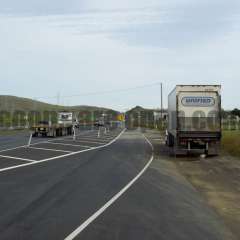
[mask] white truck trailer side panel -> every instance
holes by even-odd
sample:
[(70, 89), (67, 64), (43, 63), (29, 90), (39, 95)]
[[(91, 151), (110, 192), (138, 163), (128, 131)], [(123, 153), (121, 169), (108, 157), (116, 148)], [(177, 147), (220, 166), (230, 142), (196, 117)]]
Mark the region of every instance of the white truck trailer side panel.
[(168, 131), (171, 132), (173, 133), (171, 134), (175, 134), (177, 125), (177, 114), (176, 116), (177, 110), (177, 102), (176, 100), (177, 88), (176, 88), (169, 94), (168, 99)]

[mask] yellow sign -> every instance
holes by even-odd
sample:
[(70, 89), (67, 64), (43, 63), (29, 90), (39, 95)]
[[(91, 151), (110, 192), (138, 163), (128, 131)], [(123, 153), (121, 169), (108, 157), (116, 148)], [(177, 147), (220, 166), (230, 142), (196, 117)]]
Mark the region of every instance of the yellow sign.
[(120, 121), (124, 121), (125, 120), (124, 115), (125, 114), (120, 114), (117, 116), (117, 120)]

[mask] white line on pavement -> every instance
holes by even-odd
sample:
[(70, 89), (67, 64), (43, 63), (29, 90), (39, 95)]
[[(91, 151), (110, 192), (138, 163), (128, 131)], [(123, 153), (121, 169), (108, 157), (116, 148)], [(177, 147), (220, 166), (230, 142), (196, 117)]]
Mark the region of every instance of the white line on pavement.
[(76, 139), (81, 141), (82, 140), (86, 141), (85, 140), (89, 141), (87, 140), (93, 140), (98, 142), (102, 141), (107, 142), (110, 140), (108, 139), (103, 138), (105, 139), (98, 138), (100, 139), (96, 139), (88, 137), (80, 137), (82, 138), (78, 138)]
[[(66, 141), (74, 142), (78, 143), (79, 141), (79, 143), (83, 142), (97, 144), (103, 144), (107, 142), (98, 142), (94, 141), (80, 140), (81, 139), (77, 140), (71, 140), (65, 139), (67, 140), (63, 140)], [(59, 140), (54, 141), (56, 142)]]
[(30, 162), (37, 162), (34, 160), (28, 159), (16, 157), (4, 155), (0, 155), (0, 157), (5, 158), (13, 159), (18, 160)]
[[(58, 140), (65, 140), (70, 138), (71, 139), (73, 138), (69, 136), (64, 136), (66, 137), (57, 138), (49, 140), (45, 140), (36, 142), (31, 144), (31, 146), (40, 144), (45, 143), (47, 143)], [(28, 145), (23, 145), (19, 146), (11, 148), (0, 150), (0, 154), (2, 152), (4, 152), (12, 150), (16, 150), (16, 149), (28, 147)], [(77, 134), (79, 135), (75, 135), (78, 136), (85, 136), (82, 134)]]
[(27, 147), (31, 149), (42, 150), (49, 151), (62, 152), (65, 153), (63, 152), (67, 153), (71, 153), (74, 151), (68, 151), (56, 149), (45, 148), (33, 147), (29, 146), (31, 147)]
[[(76, 238), (83, 230), (97, 218), (108, 208), (116, 201), (133, 185), (142, 175), (148, 168), (152, 162), (154, 158), (153, 152), (152, 151), (152, 155), (149, 161), (148, 162), (138, 175), (131, 181), (119, 192), (111, 199), (96, 212), (84, 222), (75, 230), (68, 236), (63, 240), (72, 240)], [(151, 142), (147, 139), (145, 135), (143, 135), (147, 142), (148, 142), (152, 149), (153, 151), (153, 146)]]
[(87, 149), (62, 155), (50, 158), (49, 158), (42, 160), (32, 162), (20, 165), (17, 165), (1, 169), (0, 168), (0, 172), (3, 172), (8, 171), (14, 169), (20, 168), (32, 165), (40, 164), (41, 163), (50, 161), (63, 158), (65, 157), (72, 156), (77, 154), (94, 150), (104, 148), (112, 144), (120, 138), (122, 134), (126, 131), (126, 129), (122, 129), (124, 130), (114, 139), (110, 142), (104, 145), (99, 146), (90, 148), (91, 149)]
[(12, 148), (1, 150), (0, 153), (3, 152), (10, 151), (11, 150), (15, 150), (20, 148), (27, 147), (27, 145), (22, 145), (24, 146), (20, 146)]
[(74, 144), (76, 145), (72, 144), (60, 143), (51, 142), (47, 142), (47, 144), (61, 145), (66, 146), (82, 147), (87, 148), (93, 148), (90, 146), (82, 145), (78, 145)]

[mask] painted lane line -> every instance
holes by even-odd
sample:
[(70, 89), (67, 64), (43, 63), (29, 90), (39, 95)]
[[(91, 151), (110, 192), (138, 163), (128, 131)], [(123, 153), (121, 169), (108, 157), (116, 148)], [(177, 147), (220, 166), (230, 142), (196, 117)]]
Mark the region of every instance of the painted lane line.
[[(33, 143), (31, 143), (31, 146), (36, 145), (43, 143), (46, 143), (57, 140), (63, 140), (68, 138), (72, 138), (68, 136), (66, 136), (64, 137), (58, 138), (50, 140), (46, 140), (40, 141)], [(17, 150), (16, 149), (28, 147), (28, 145), (22, 145), (15, 147), (11, 148), (7, 148), (7, 149), (0, 150), (0, 154), (2, 152), (13, 150)], [(77, 134), (79, 135), (75, 135), (78, 136), (84, 136), (84, 134)]]
[(10, 156), (6, 155), (0, 155), (0, 157), (5, 158), (13, 159), (18, 160), (30, 162), (37, 162), (34, 160), (28, 159), (17, 157)]
[[(0, 150), (0, 153), (3, 152), (14, 150), (22, 148), (25, 148), (29, 146), (27, 145), (23, 145), (15, 147), (2, 150)], [(36, 145), (43, 143), (48, 143), (48, 141), (46, 140), (42, 141), (41, 141), (34, 143), (32, 143), (31, 146)], [(50, 139), (49, 141), (51, 141)]]
[(110, 142), (107, 140), (103, 140), (99, 139), (91, 138), (85, 140), (85, 138), (77, 138), (76, 140), (70, 139), (72, 140), (68, 139), (63, 140), (66, 141), (80, 141), (93, 142), (97, 143)]
[(109, 140), (105, 140), (97, 141), (95, 139), (91, 140), (92, 139), (87, 140), (83, 139), (77, 139), (76, 142), (85, 142), (90, 143), (103, 144), (109, 142)]
[(96, 141), (101, 140), (99, 141), (104, 140), (109, 140), (114, 138), (115, 137), (117, 136), (111, 137), (102, 137), (98, 138), (97, 136), (88, 137), (84, 137), (82, 136), (79, 138), (84, 139), (91, 139), (91, 140), (95, 139)]
[(87, 149), (62, 155), (46, 159), (32, 162), (20, 165), (17, 165), (1, 169), (0, 168), (0, 172), (3, 172), (15, 169), (24, 167), (38, 164), (54, 160), (59, 159), (70, 156), (76, 155), (81, 153), (90, 151), (107, 147), (109, 146), (119, 139), (121, 136), (126, 130), (127, 129), (123, 129), (123, 131), (114, 139), (110, 142), (104, 145), (99, 146), (90, 148), (91, 149)]
[(73, 142), (82, 143), (87, 143), (100, 144), (101, 145), (106, 143), (110, 141), (101, 142), (91, 141), (80, 140), (76, 140), (76, 141)]
[(99, 142), (102, 141), (108, 142), (110, 140), (107, 139), (96, 139), (88, 137), (86, 138), (87, 137), (82, 137), (80, 138), (75, 139), (78, 140), (91, 140), (98, 141), (99, 140)]
[(77, 138), (76, 141), (92, 142), (95, 143), (104, 143), (109, 142), (109, 140), (97, 139), (91, 138), (87, 139), (83, 138)]
[(74, 151), (68, 151), (56, 149), (42, 148), (37, 147), (33, 147), (29, 146), (31, 147), (27, 147), (31, 149), (41, 150), (50, 151), (61, 152), (65, 153), (63, 152), (67, 153), (71, 153)]
[[(81, 232), (105, 211), (116, 201), (135, 183), (143, 174), (148, 168), (152, 162), (154, 158), (153, 152), (152, 151), (152, 155), (149, 161), (148, 162), (138, 175), (133, 179), (119, 192), (104, 205), (96, 212), (84, 222), (75, 230), (69, 235), (63, 240), (72, 240), (76, 238)], [(152, 143), (144, 136), (144, 137), (146, 140), (150, 145), (153, 151), (153, 147)]]
[(24, 145), (20, 146), (12, 148), (1, 150), (0, 153), (8, 151), (15, 150), (21, 148), (27, 147), (29, 145)]
[(153, 145), (147, 137), (143, 134), (142, 134), (146, 141), (148, 142), (152, 149), (153, 152), (154, 150), (154, 149)]
[[(103, 144), (107, 142), (99, 142), (93, 141), (89, 141), (85, 140), (87, 141), (83, 140), (63, 140), (68, 142), (71, 141), (69, 142), (74, 142), (78, 143), (79, 141), (79, 143), (83, 142), (97, 144)], [(57, 142), (57, 141), (58, 140), (54, 141)]]
[(61, 143), (47, 142), (49, 143), (48, 144), (58, 145), (69, 146), (80, 147), (89, 148), (93, 148), (91, 146), (81, 145), (77, 145), (62, 143)]
[(84, 140), (82, 141), (88, 141), (103, 142), (107, 142), (112, 140), (113, 139), (115, 138), (104, 138), (92, 137), (84, 138), (86, 137), (82, 138), (84, 137), (79, 137), (75, 139), (80, 141)]

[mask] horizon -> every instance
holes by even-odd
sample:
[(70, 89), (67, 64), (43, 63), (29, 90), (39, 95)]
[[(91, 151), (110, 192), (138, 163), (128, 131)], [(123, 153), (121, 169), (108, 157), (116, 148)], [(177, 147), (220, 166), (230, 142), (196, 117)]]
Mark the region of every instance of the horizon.
[[(184, 85), (205, 84), (222, 84), (222, 104), (225, 109), (239, 108), (238, 91), (240, 85), (237, 81), (240, 77), (239, 67), (240, 15), (239, 17), (240, 2), (236, 0), (231, 0), (227, 2), (223, 0), (204, 1), (190, 0), (171, 0), (159, 2), (158, 0), (137, 0), (116, 2), (109, 0), (100, 1), (94, 0), (83, 1), (71, 0), (61, 0), (55, 1), (37, 0), (33, 2), (29, 0), (11, 0), (0, 3), (0, 36), (1, 40), (0, 49), (1, 53), (0, 60), (1, 65), (0, 80), (2, 84), (0, 94), (44, 100), (38, 96), (51, 96), (46, 100), (52, 104), (58, 103), (59, 97), (62, 105), (99, 105), (124, 111), (132, 106), (141, 105), (147, 108), (157, 108), (160, 104), (159, 88), (155, 85), (116, 94), (106, 94), (90, 97), (85, 93), (110, 91), (114, 89), (122, 89), (162, 82), (164, 87), (164, 106), (166, 107), (168, 93), (178, 84)], [(70, 98), (60, 98), (68, 95), (82, 95)]]
[[(47, 104), (55, 106), (64, 108), (79, 107), (88, 107), (104, 108), (108, 110), (111, 110), (119, 112), (125, 112), (130, 111), (138, 107), (148, 110), (152, 110), (161, 111), (161, 107), (159, 106), (152, 108), (145, 107), (141, 105), (138, 105), (132, 106), (128, 109), (125, 110), (127, 111), (123, 111), (113, 108), (109, 108), (105, 106), (95, 105), (63, 105), (53, 104), (49, 102), (41, 100), (37, 100), (32, 98), (25, 97), (21, 97), (12, 95), (0, 95), (0, 97), (15, 97), (21, 99), (26, 99), (32, 101), (36, 101), (40, 103)], [(240, 109), (238, 107), (234, 107), (230, 109), (221, 108), (225, 111), (228, 112), (229, 112), (236, 109)], [(167, 109), (169, 108), (165, 106), (164, 108), (163, 106), (163, 111), (169, 110)]]

